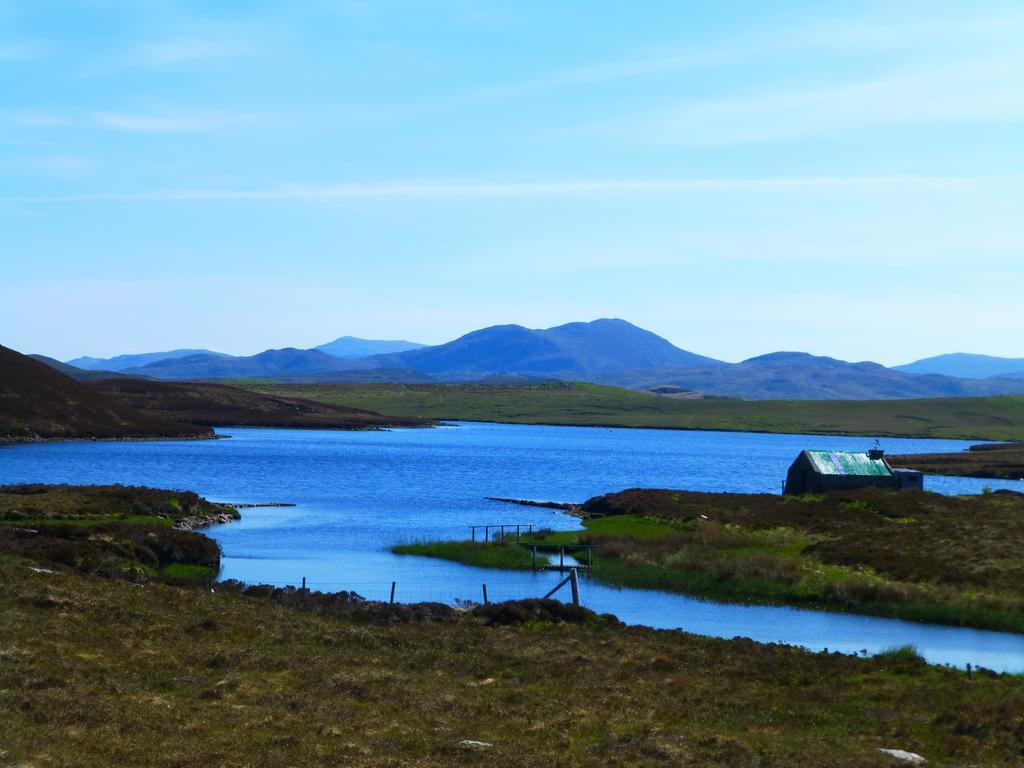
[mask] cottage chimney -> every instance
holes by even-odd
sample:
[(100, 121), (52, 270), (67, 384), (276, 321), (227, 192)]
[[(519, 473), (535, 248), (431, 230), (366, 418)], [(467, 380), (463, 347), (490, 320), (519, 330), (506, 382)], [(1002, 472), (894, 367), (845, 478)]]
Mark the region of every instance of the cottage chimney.
[(869, 459), (874, 460), (881, 460), (884, 456), (884, 450), (880, 448), (876, 447), (868, 450), (868, 455)]

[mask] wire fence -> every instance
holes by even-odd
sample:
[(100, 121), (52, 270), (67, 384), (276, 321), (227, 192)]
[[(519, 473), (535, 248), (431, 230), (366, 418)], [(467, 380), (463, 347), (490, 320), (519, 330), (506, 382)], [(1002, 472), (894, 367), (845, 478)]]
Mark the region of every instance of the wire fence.
[[(261, 585), (283, 588), (305, 588), (315, 592), (354, 592), (366, 600), (388, 602), (392, 600), (392, 584), (394, 584), (394, 603), (437, 602), (453, 605), (469, 602), (484, 603), (485, 582), (434, 582), (402, 581), (390, 582), (355, 580), (347, 581), (320, 581), (300, 578), (284, 581), (259, 581)], [(563, 578), (552, 573), (552, 578), (531, 583), (517, 584), (486, 584), (487, 600), (492, 603), (541, 597)]]

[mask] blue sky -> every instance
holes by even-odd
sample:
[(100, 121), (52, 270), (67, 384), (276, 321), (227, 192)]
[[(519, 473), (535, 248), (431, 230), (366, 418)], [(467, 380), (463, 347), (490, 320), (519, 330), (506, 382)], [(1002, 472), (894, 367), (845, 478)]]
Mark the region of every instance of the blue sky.
[(1024, 7), (1019, 3), (722, 2), (244, 2), (34, 2), (0, 2), (0, 344), (64, 358), (195, 346), (248, 355), (269, 347), (312, 346), (344, 334), (439, 343), (484, 325), (509, 322), (538, 327), (605, 316), (624, 317), (694, 351), (733, 361), (782, 348), (893, 364), (950, 350), (1024, 356), (1024, 46)]

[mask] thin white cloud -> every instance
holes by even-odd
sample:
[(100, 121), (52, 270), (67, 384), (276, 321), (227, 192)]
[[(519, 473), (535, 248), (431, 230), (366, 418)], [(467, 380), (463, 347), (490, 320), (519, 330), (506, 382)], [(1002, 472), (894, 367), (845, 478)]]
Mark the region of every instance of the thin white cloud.
[(50, 45), (42, 40), (6, 40), (0, 41), (0, 61), (9, 62), (23, 62), (34, 61), (44, 57), (49, 51)]
[(777, 55), (811, 55), (814, 59), (870, 54), (877, 59), (906, 58), (921, 54), (932, 57), (938, 52), (942, 58), (963, 50), (1018, 50), (1020, 37), (1024, 30), (1024, 15), (1018, 5), (992, 8), (986, 15), (973, 8), (968, 14), (922, 17), (917, 13), (899, 15), (892, 7), (881, 13), (834, 18), (778, 28), (758, 28), (738, 33), (730, 37), (696, 43), (684, 41), (652, 51), (637, 52), (607, 61), (592, 62), (517, 81), (497, 84), (480, 89), (475, 95), (486, 97), (499, 97), (555, 88), (604, 83), (709, 69), (726, 65), (744, 65), (761, 66), (765, 60)]
[(1015, 54), (984, 57), (893, 71), (880, 76), (831, 86), (780, 88), (728, 99), (684, 102), (671, 107), (652, 110), (597, 125), (583, 130), (631, 137), (636, 140), (701, 145), (785, 140), (867, 127), (933, 123), (1014, 122), (1024, 120), (1024, 81), (1018, 76), (1024, 66), (1024, 57)]
[(13, 109), (8, 114), (8, 120), (15, 125), (22, 127), (36, 128), (45, 127), (56, 127), (68, 124), (69, 120), (65, 117), (56, 113), (46, 110), (34, 108)]
[(249, 53), (249, 49), (233, 41), (196, 37), (181, 37), (141, 43), (136, 46), (126, 55), (125, 59), (144, 66), (164, 66), (232, 58)]
[(188, 114), (149, 114), (114, 112), (97, 112), (90, 116), (90, 123), (96, 127), (120, 131), (152, 133), (190, 133), (206, 131), (222, 127), (231, 122), (235, 122), (237, 118), (220, 115)]
[(942, 189), (962, 188), (974, 184), (998, 181), (1018, 181), (1016, 177), (988, 177), (891, 175), (887, 176), (825, 176), (746, 178), (705, 178), (650, 180), (583, 180), (492, 182), (442, 180), (377, 183), (351, 183), (324, 185), (292, 184), (257, 189), (171, 189), (145, 192), (103, 193), (34, 197), (6, 198), (8, 202), (62, 203), (70, 202), (225, 201), (342, 201), (396, 199), (507, 198), (622, 194), (673, 194), (696, 192), (811, 190), (878, 190), (887, 188)]

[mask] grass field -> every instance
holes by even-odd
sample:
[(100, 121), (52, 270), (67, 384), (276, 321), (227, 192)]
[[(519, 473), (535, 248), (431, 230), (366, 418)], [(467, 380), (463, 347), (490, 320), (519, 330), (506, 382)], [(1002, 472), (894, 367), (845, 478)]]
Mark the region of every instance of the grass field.
[(31, 572), (26, 562), (0, 557), (0, 764), (32, 766), (381, 766), (676, 766), (740, 767), (825, 765), (864, 768), (901, 765), (878, 750), (896, 748), (919, 753), (933, 766), (1016, 766), (1024, 749), (1024, 678), (928, 666), (908, 648), (873, 658), (808, 653), (799, 649), (618, 626), (581, 610), (520, 602), (460, 613), (445, 607), (330, 604), (329, 596), (286, 594), (305, 610), (262, 596), (265, 591), (180, 589), (153, 582), (142, 586), (80, 574)]
[[(718, 494), (649, 490), (632, 490), (590, 500), (583, 508), (598, 516), (585, 521), (583, 531), (539, 532), (525, 541), (548, 546), (587, 543), (595, 545), (590, 576), (606, 584), (676, 592), (723, 601), (795, 605), (1024, 633), (1024, 565), (1017, 554), (1024, 543), (1020, 520), (1024, 514), (1024, 496), (1001, 493), (955, 498), (923, 493), (890, 493), (874, 490), (795, 498), (770, 495)], [(521, 563), (505, 566), (496, 552), (509, 547), (466, 542), (435, 542), (403, 551), (493, 567), (528, 567)]]
[(748, 431), (787, 433), (868, 435), (991, 440), (1024, 440), (1024, 396), (874, 401), (785, 401), (677, 400), (648, 393), (582, 383), (557, 383), (522, 386), (458, 384), (416, 385), (384, 384), (279, 384), (255, 381), (236, 382), (258, 392), (362, 408), (392, 415), (433, 419), (547, 424)]

